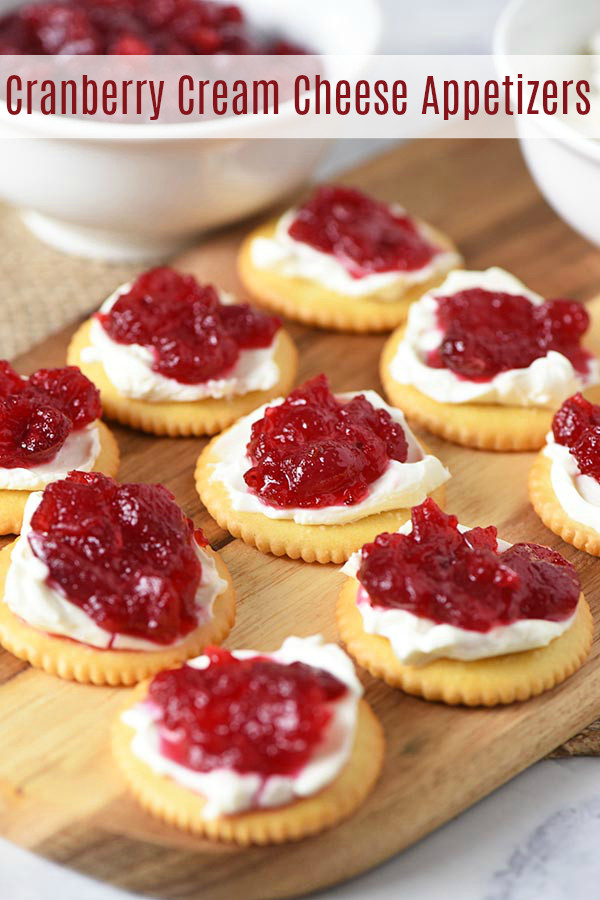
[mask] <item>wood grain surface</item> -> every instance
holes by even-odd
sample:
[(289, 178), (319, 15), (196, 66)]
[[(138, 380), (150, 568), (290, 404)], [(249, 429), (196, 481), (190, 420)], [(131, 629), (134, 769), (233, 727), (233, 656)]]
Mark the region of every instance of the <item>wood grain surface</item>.
[[(384, 772), (370, 799), (350, 821), (318, 837), (282, 847), (241, 850), (212, 845), (168, 829), (145, 815), (127, 795), (108, 749), (109, 725), (127, 695), (127, 690), (87, 687), (60, 681), (33, 670), (5, 652), (0, 653), (0, 831), (3, 836), (52, 859), (119, 886), (163, 898), (218, 900), (259, 900), (300, 894), (348, 878), (382, 861), (456, 815), (600, 716), (600, 654), (596, 640), (588, 663), (564, 685), (531, 702), (497, 710), (454, 709), (409, 698), (365, 676), (366, 694), (384, 725), (388, 744)], [(403, 146), (347, 175), (343, 180), (366, 188), (382, 199), (399, 201), (451, 234), (471, 268), (502, 264), (543, 295), (589, 298), (600, 290), (600, 254), (561, 223), (539, 197), (527, 174), (515, 144), (507, 141), (431, 141)], [(335, 640), (334, 605), (341, 578), (337, 568), (267, 557), (221, 531), (202, 508), (193, 488), (192, 469), (204, 441), (159, 439), (116, 428), (123, 458), (121, 480), (163, 481), (221, 551), (239, 591), (238, 619), (227, 646), (274, 649), (290, 632), (304, 636), (318, 631)], [(526, 480), (532, 454), (492, 454), (461, 449), (428, 436), (427, 441), (452, 471), (447, 506), (467, 524), (496, 524), (505, 539), (538, 541), (559, 549), (576, 565), (596, 618), (600, 617), (600, 575), (597, 561), (562, 544), (538, 521), (527, 500)], [(301, 379), (326, 370), (336, 390), (379, 388), (376, 366), (384, 338), (335, 335), (290, 325), (301, 353)], [(181, 266), (230, 290), (240, 291), (233, 263), (242, 228), (216, 236), (180, 261)], [(20, 371), (63, 363), (69, 330), (50, 339), (18, 361)]]

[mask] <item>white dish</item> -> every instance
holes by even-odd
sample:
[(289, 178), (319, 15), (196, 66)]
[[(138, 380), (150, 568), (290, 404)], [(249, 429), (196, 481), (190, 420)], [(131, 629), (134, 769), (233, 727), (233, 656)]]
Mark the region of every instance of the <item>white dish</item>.
[[(531, 119), (518, 125), (518, 130), (522, 151), (529, 169), (543, 195), (561, 217), (576, 230), (595, 244), (600, 245), (600, 142), (584, 136), (564, 120), (547, 118), (538, 123)], [(600, 6), (597, 0), (511, 0), (497, 23), (494, 38), (494, 52), (499, 59), (518, 54), (584, 54), (592, 35), (600, 30)], [(587, 61), (581, 57), (581, 69), (587, 69)], [(568, 77), (579, 77), (575, 73)]]
[[(164, 258), (192, 240), (200, 232), (241, 220), (283, 199), (311, 175), (329, 143), (323, 139), (281, 139), (254, 137), (264, 125), (251, 117), (244, 121), (234, 121), (237, 137), (211, 139), (211, 122), (154, 126), (88, 122), (90, 138), (69, 141), (70, 122), (34, 114), (23, 119), (9, 116), (0, 104), (0, 139), (0, 156), (0, 197), (22, 209), (26, 223), (42, 240), (68, 253), (116, 261)], [(306, 0), (282, 3), (278, 0), (238, 0), (252, 24), (271, 28), (321, 53), (355, 53), (359, 58), (376, 51), (381, 28), (378, 0)], [(136, 141), (115, 140), (115, 133), (124, 128), (136, 128)], [(167, 139), (155, 140), (155, 127), (169, 130)], [(11, 0), (0, 0), (2, 12), (19, 4)], [(307, 128), (298, 124), (298, 138)], [(287, 110), (282, 105), (279, 115), (284, 119)]]

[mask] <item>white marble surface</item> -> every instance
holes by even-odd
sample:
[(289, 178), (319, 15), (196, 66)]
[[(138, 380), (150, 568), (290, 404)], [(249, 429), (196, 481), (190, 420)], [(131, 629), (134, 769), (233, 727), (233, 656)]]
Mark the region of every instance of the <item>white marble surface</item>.
[[(448, 900), (585, 900), (593, 900), (600, 895), (600, 856), (597, 849), (600, 838), (600, 791), (599, 762), (594, 759), (545, 761), (529, 770), (449, 824), (383, 866), (336, 889), (311, 896), (318, 900)], [(113, 890), (50, 864), (0, 841), (0, 898), (12, 900), (132, 900), (133, 895)]]
[[(318, 895), (319, 900), (389, 900), (401, 896), (405, 900), (574, 900), (600, 897), (600, 760), (548, 761), (538, 764), (452, 822), (385, 865), (349, 883)], [(418, 0), (381, 0), (387, 16), (384, 52), (488, 52), (493, 22), (506, 0)], [(0, 899), (9, 900), (131, 900), (132, 895), (111, 889), (45, 862), (0, 840)], [(380, 142), (364, 140), (340, 143), (320, 173), (327, 175), (382, 149)]]

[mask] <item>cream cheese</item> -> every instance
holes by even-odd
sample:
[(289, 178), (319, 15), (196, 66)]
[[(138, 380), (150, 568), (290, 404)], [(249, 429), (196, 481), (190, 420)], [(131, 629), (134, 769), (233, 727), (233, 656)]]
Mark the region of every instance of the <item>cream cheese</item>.
[(246, 486), (243, 476), (251, 465), (246, 453), (253, 423), (261, 419), (267, 408), (284, 402), (282, 397), (271, 401), (241, 419), (213, 443), (212, 448), (218, 459), (212, 470), (211, 479), (224, 484), (234, 510), (261, 514), (271, 519), (289, 519), (298, 524), (345, 524), (379, 512), (410, 507), (418, 504), (449, 479), (450, 473), (435, 456), (423, 452), (416, 438), (408, 426), (401, 411), (386, 404), (375, 391), (357, 392), (337, 395), (339, 399), (347, 400), (361, 392), (374, 407), (387, 410), (393, 420), (402, 426), (408, 445), (408, 456), (405, 464), (392, 459), (382, 476), (371, 484), (367, 498), (356, 504), (323, 507), (317, 509), (273, 507), (265, 503)]
[[(63, 636), (100, 649), (154, 651), (177, 645), (181, 639), (170, 645), (159, 644), (129, 635), (115, 634), (102, 628), (81, 608), (67, 599), (47, 583), (49, 571), (45, 563), (34, 555), (27, 538), (31, 530), (31, 519), (42, 498), (42, 492), (31, 493), (26, 504), (22, 531), (11, 553), (11, 560), (6, 578), (3, 600), (15, 615), (32, 627), (49, 634)], [(199, 624), (210, 619), (214, 600), (225, 591), (227, 584), (217, 573), (214, 559), (197, 544), (196, 551), (202, 566), (202, 577), (196, 596), (196, 603)]]
[(457, 404), (466, 403), (496, 404), (510, 406), (556, 408), (570, 395), (600, 381), (600, 362), (591, 358), (586, 377), (576, 371), (569, 359), (559, 352), (551, 351), (537, 359), (528, 367), (501, 372), (489, 380), (479, 382), (461, 378), (449, 369), (431, 367), (425, 362), (428, 353), (438, 348), (444, 336), (437, 322), (437, 298), (474, 288), (524, 296), (537, 306), (545, 301), (542, 297), (529, 290), (514, 276), (498, 267), (481, 272), (459, 270), (451, 272), (441, 286), (425, 295), (411, 306), (405, 334), (389, 367), (390, 374), (398, 384), (409, 384), (437, 402)]
[[(151, 349), (138, 344), (123, 344), (113, 340), (97, 318), (93, 318), (90, 327), (90, 346), (83, 349), (81, 354), (82, 362), (101, 363), (109, 380), (122, 396), (152, 403), (167, 402), (191, 402), (209, 398), (218, 399), (245, 394), (254, 391), (270, 390), (276, 383), (279, 377), (279, 369), (275, 360), (279, 341), (279, 332), (275, 335), (271, 344), (265, 348), (242, 350), (234, 367), (225, 377), (215, 378), (196, 384), (184, 384), (152, 370), (154, 359)], [(108, 312), (120, 296), (131, 288), (131, 283), (120, 286), (102, 305), (99, 311)], [(221, 302), (233, 302), (230, 296), (221, 291), (220, 296)]]
[(29, 468), (18, 467), (12, 468), (0, 467), (0, 490), (16, 490), (35, 491), (43, 489), (46, 485), (63, 478), (72, 470), (88, 472), (92, 470), (100, 454), (101, 446), (98, 422), (93, 422), (88, 425), (70, 433), (54, 459), (49, 462)]
[[(301, 278), (316, 282), (335, 292), (357, 298), (386, 290), (396, 285), (400, 288), (422, 283), (461, 264), (461, 257), (454, 251), (440, 249), (428, 264), (419, 269), (408, 271), (401, 270), (368, 274), (359, 278), (354, 278), (333, 255), (320, 251), (308, 244), (294, 239), (289, 235), (289, 228), (297, 214), (297, 209), (288, 210), (279, 220), (273, 238), (259, 237), (253, 239), (251, 246), (251, 257), (253, 265), (260, 269), (276, 269), (282, 276)], [(435, 237), (425, 224), (420, 224), (419, 228), (424, 237), (433, 244), (438, 244)], [(388, 293), (377, 298), (383, 302), (398, 300), (397, 295)], [(395, 206), (393, 211), (404, 214), (403, 208)]]
[(551, 461), (551, 482), (554, 493), (564, 512), (573, 520), (595, 531), (600, 533), (600, 484), (592, 476), (581, 473), (576, 459), (567, 447), (556, 442), (551, 431), (546, 438), (546, 443), (542, 454)]
[[(566, 631), (573, 623), (576, 613), (561, 622), (542, 619), (521, 619), (507, 625), (496, 626), (486, 632), (479, 632), (437, 622), (401, 609), (394, 609), (373, 604), (364, 588), (359, 584), (357, 596), (357, 607), (360, 613), (365, 633), (382, 636), (389, 641), (394, 654), (401, 663), (411, 665), (423, 665), (441, 658), (470, 661), (521, 652), (547, 645)], [(351, 556), (341, 571), (352, 578), (356, 578), (360, 565), (361, 553), (359, 551)], [(402, 534), (411, 534), (413, 522), (409, 521), (398, 530)], [(498, 539), (498, 549), (503, 552), (512, 545)], [(458, 525), (460, 532), (467, 531), (469, 527)]]

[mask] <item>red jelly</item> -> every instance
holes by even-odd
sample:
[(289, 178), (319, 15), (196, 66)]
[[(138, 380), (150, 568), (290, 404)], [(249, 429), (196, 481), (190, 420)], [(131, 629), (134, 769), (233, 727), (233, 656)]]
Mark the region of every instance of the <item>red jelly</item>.
[(100, 627), (113, 634), (122, 634), (149, 640), (159, 644), (170, 644), (198, 626), (196, 595), (201, 580), (202, 568), (196, 552), (193, 523), (181, 511), (170, 492), (161, 485), (141, 484), (120, 484), (99, 473), (71, 472), (67, 478), (48, 486), (32, 518), (29, 542), (33, 552), (49, 568), (48, 583), (69, 601), (82, 609)]
[(289, 229), (290, 236), (336, 258), (354, 278), (360, 278), (373, 273), (393, 271), (412, 271), (426, 266), (439, 251), (420, 234), (413, 220), (407, 215), (393, 212), (390, 207), (352, 188), (333, 186), (322, 186), (316, 190), (310, 200), (299, 209)]
[(272, 775), (292, 776), (304, 767), (322, 740), (332, 715), (331, 703), (346, 695), (347, 687), (331, 674), (299, 662), (285, 665), (265, 657), (240, 660), (223, 648), (207, 648), (211, 664), (203, 670), (189, 666), (161, 672), (151, 681), (148, 698), (160, 711), (161, 753), (180, 764), (202, 773), (222, 768), (233, 769), (241, 773), (257, 773), (265, 777)]
[(591, 403), (579, 393), (566, 400), (554, 416), (552, 430), (556, 442), (569, 448), (571, 453), (575, 458), (581, 473), (589, 475), (600, 482), (600, 406)]
[(99, 392), (75, 365), (59, 369), (42, 369), (35, 372), (30, 376), (25, 386), (25, 395), (35, 398), (42, 398), (64, 413), (71, 421), (73, 430), (81, 428), (100, 417), (102, 413)]
[(203, 0), (59, 0), (55, 2), (28, 3), (0, 18), (0, 53), (43, 54), (195, 54), (291, 54), (306, 52), (287, 40), (273, 39), (256, 33), (245, 20), (242, 10), (237, 5)]
[(98, 389), (75, 367), (70, 366), (62, 368), (38, 370), (27, 379), (21, 379), (7, 361), (0, 361), (0, 467), (9, 468), (21, 467), (30, 468), (50, 462), (58, 453), (71, 433), (84, 427), (100, 417), (102, 413)]
[(8, 397), (22, 392), (26, 383), (13, 368), (7, 360), (0, 360), (0, 399), (5, 399)]
[(438, 298), (437, 319), (443, 338), (438, 348), (429, 354), (427, 361), (430, 366), (446, 368), (469, 380), (488, 380), (503, 371), (528, 367), (535, 360), (551, 351), (559, 352), (570, 360), (577, 371), (586, 374), (591, 355), (580, 346), (581, 339), (589, 327), (589, 317), (584, 307), (575, 301), (560, 299), (547, 301), (540, 305), (534, 305), (526, 297), (476, 288), (461, 291), (451, 296)]
[(182, 274), (166, 267), (151, 270), (139, 276), (130, 289), (120, 296), (109, 312), (98, 314), (98, 319), (113, 341), (125, 344), (139, 344), (151, 350), (154, 356), (153, 371), (184, 384), (198, 384), (211, 379), (226, 376), (237, 363), (240, 351), (269, 347), (280, 325), (280, 319), (255, 310), (246, 304), (223, 305), (214, 287), (199, 284), (193, 276)]
[(280, 507), (302, 507), (317, 508), (335, 505), (350, 505), (360, 502), (367, 495), (370, 485), (384, 473), (390, 460), (407, 461), (408, 446), (402, 427), (394, 421), (386, 410), (374, 408), (362, 394), (347, 401), (340, 401), (332, 394), (326, 376), (320, 375), (293, 391), (282, 404), (268, 408), (263, 418), (253, 424), (246, 452), (253, 466), (244, 474), (245, 483), (266, 503)]
[(461, 534), (458, 530), (456, 517), (444, 514), (431, 498), (412, 510), (412, 531), (409, 535), (383, 534), (363, 548), (358, 578), (373, 605), (405, 610), (423, 618), (473, 631), (486, 632), (496, 626), (507, 625), (520, 619), (564, 620), (574, 613), (580, 593), (579, 579), (574, 567), (559, 554), (537, 544), (519, 543), (499, 553), (495, 527), (476, 528)]
[(47, 463), (53, 459), (64, 444), (72, 429), (70, 420), (57, 409), (21, 395), (15, 395), (0, 402), (0, 465), (4, 468), (24, 467), (29, 468)]

